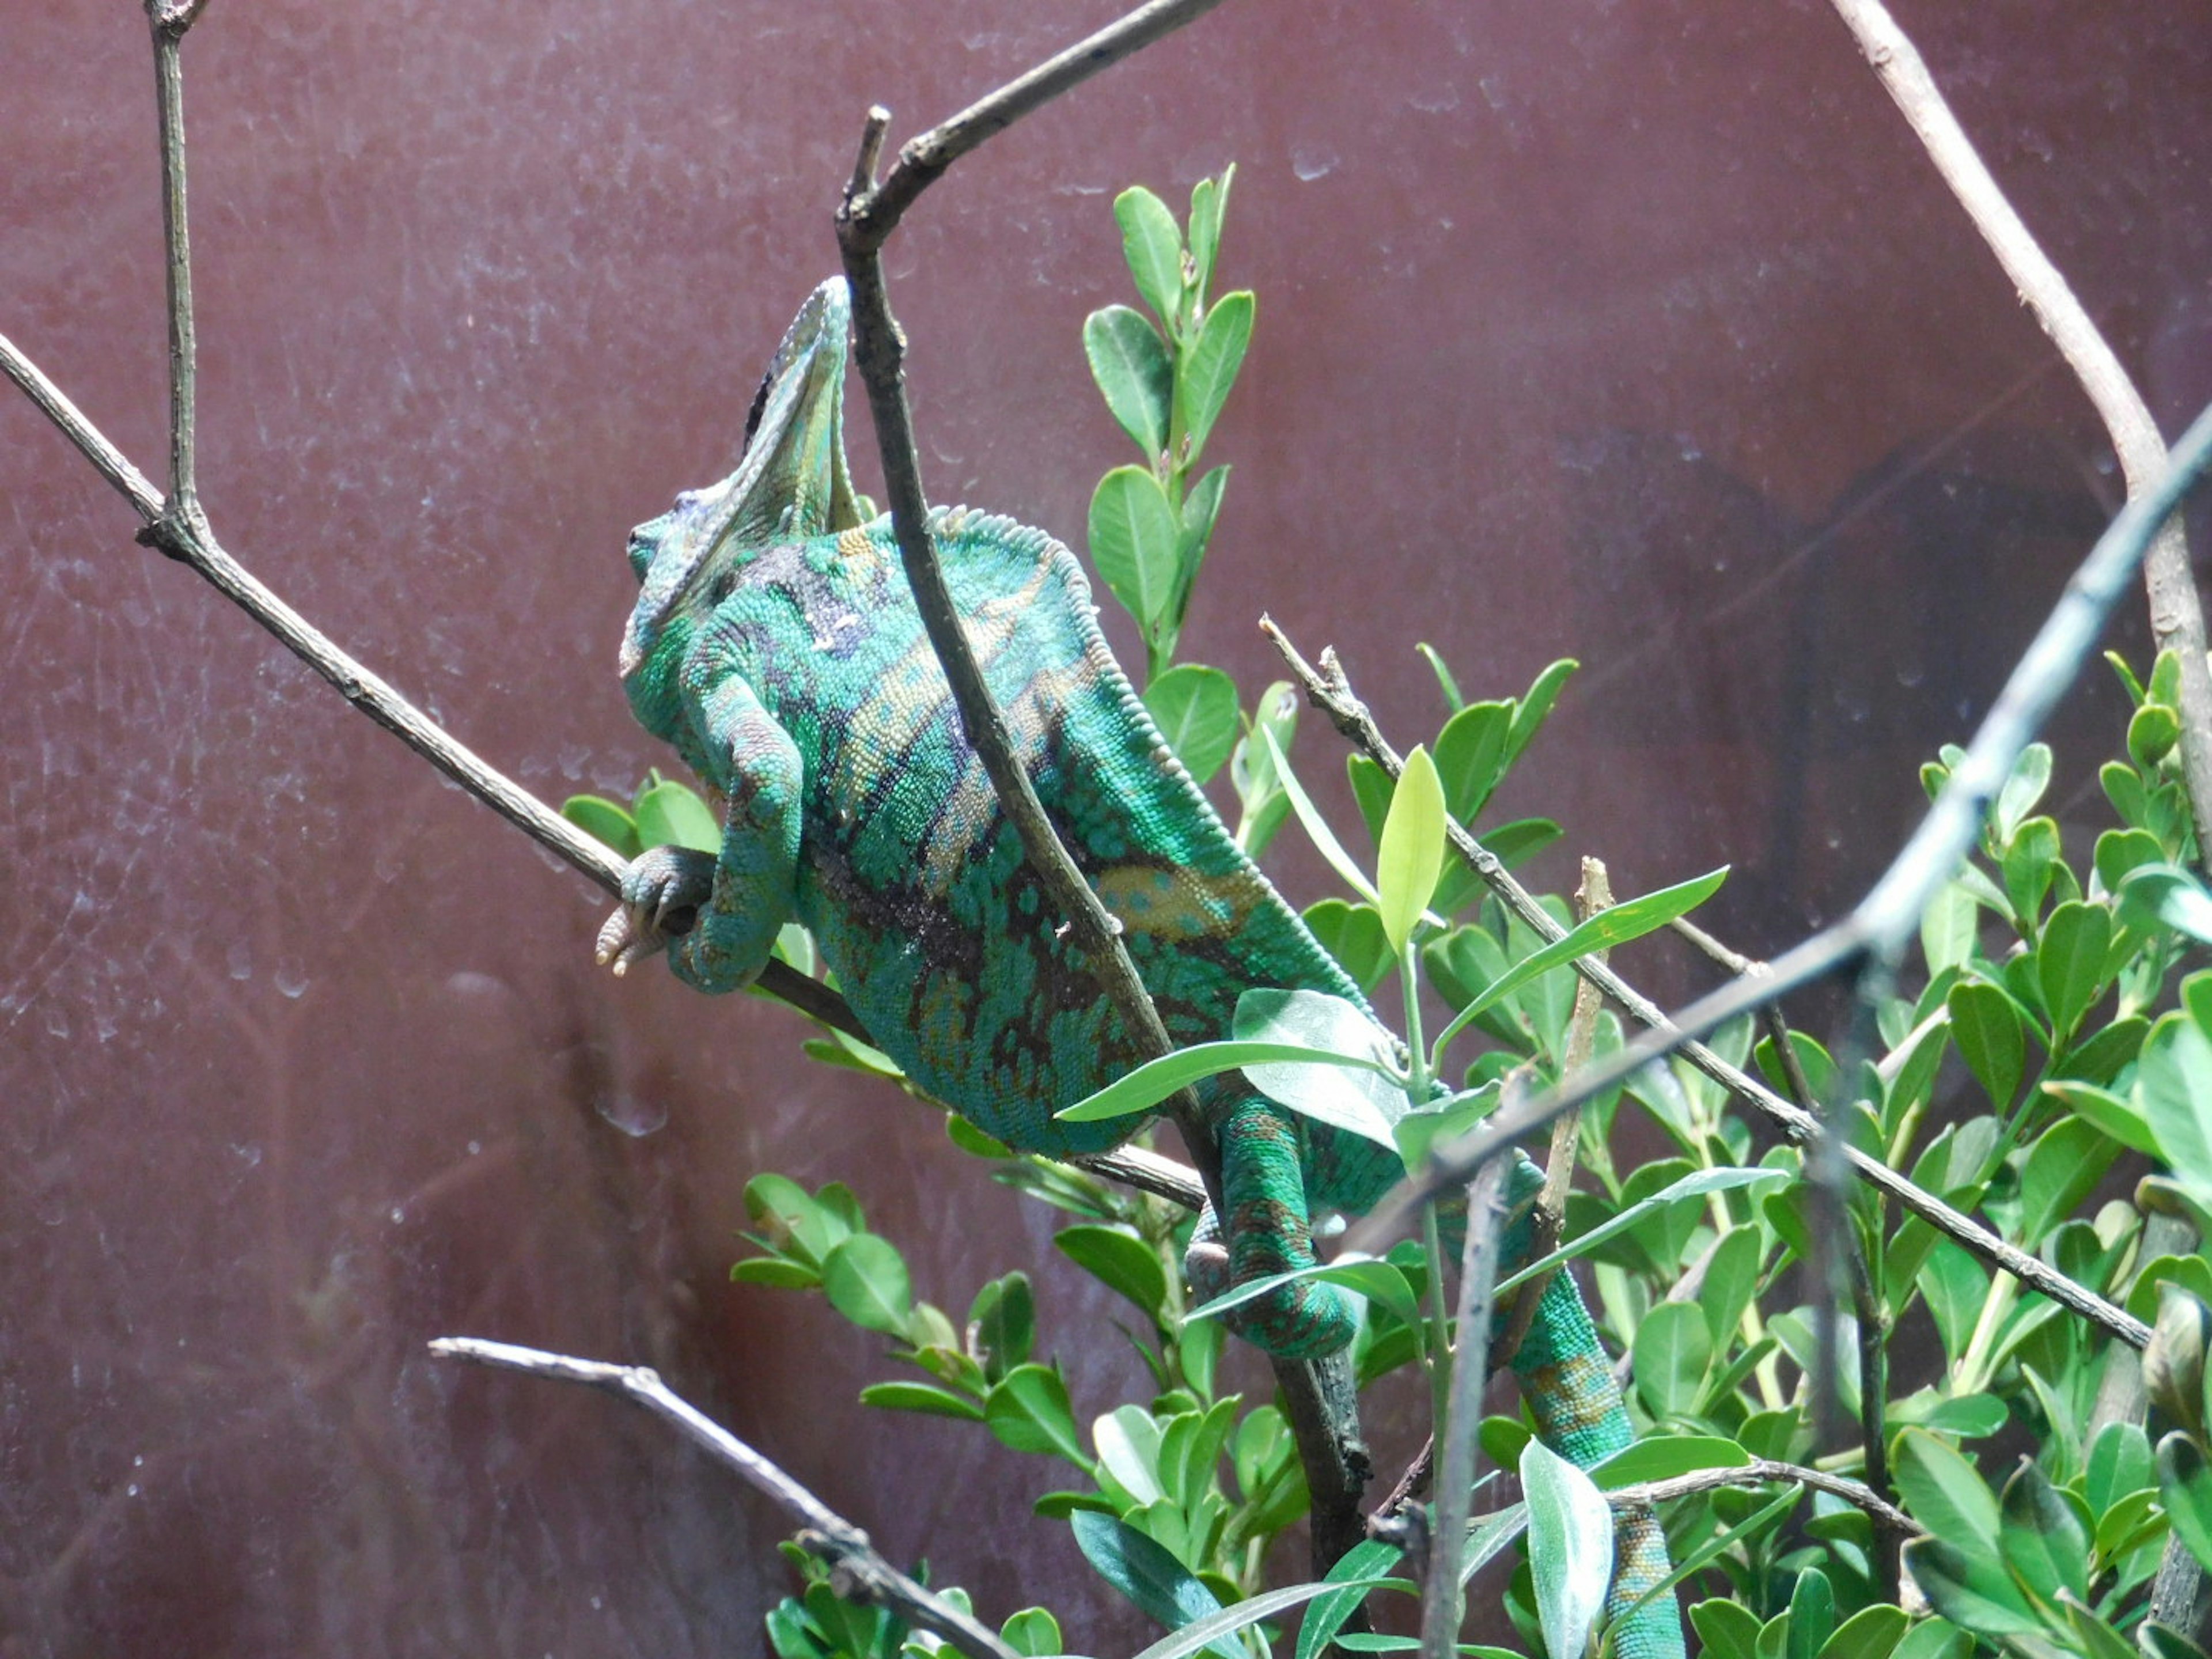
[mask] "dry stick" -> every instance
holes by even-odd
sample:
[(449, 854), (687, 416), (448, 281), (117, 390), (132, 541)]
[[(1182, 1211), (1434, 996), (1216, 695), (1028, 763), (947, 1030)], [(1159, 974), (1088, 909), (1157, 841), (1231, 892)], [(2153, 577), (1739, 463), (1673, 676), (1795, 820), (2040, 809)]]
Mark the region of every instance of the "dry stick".
[(521, 1371), (536, 1377), (581, 1383), (619, 1395), (644, 1408), (726, 1466), (799, 1522), (801, 1545), (831, 1563), (834, 1586), (841, 1595), (887, 1608), (913, 1626), (931, 1631), (973, 1659), (1018, 1659), (1012, 1650), (982, 1625), (905, 1575), (874, 1551), (865, 1531), (832, 1510), (781, 1468), (669, 1389), (651, 1368), (600, 1362), (474, 1338), (439, 1338), (428, 1344), (434, 1355)]
[[(918, 610), (970, 740), (1024, 848), (1024, 857), (1144, 1059), (1166, 1054), (1174, 1047), (1119, 938), (1120, 930), (1059, 840), (1019, 763), (951, 600), (933, 544), (902, 375), (903, 337), (890, 311), (879, 250), (921, 191), (958, 158), (1036, 107), (1214, 7), (1220, 0), (1153, 0), (905, 145), (891, 171), (879, 184), (873, 178), (890, 117), (879, 106), (869, 110), (836, 226), (853, 306), (855, 362), (867, 392), (895, 537)], [(1356, 1395), (1347, 1359), (1342, 1355), (1313, 1364), (1273, 1360), (1313, 1498), (1311, 1539), (1317, 1577), (1364, 1535), (1358, 1504), (1368, 1474), (1358, 1434)], [(1219, 1213), (1218, 1151), (1193, 1092), (1182, 1090), (1167, 1107)]]
[(1488, 1377), (1489, 1333), (1505, 1216), (1503, 1198), (1507, 1161), (1497, 1158), (1478, 1170), (1468, 1190), (1466, 1230), (1455, 1317), (1456, 1334), (1451, 1355), (1436, 1355), (1434, 1363), (1452, 1364), (1449, 1407), (1438, 1429), (1444, 1438), (1435, 1484), (1436, 1525), (1430, 1535), (1423, 1602), (1421, 1650), (1425, 1659), (1451, 1659), (1465, 1607), (1460, 1568), (1473, 1492), (1481, 1403)]
[[(2078, 672), (2154, 535), (2212, 459), (2212, 407), (2192, 422), (2156, 483), (2128, 501), (2085, 558), (2019, 661), (1938, 798), (1872, 890), (1848, 917), (1786, 952), (1763, 981), (1740, 981), (1701, 999), (1670, 1019), (1605, 968), (1585, 961), (1576, 964), (1651, 1030), (1519, 1111), (1509, 1110), (1437, 1156), (1421, 1176), (1404, 1183), (1346, 1238), (1346, 1247), (1370, 1250), (1397, 1232), (1417, 1206), (1451, 1189), (1515, 1139), (1680, 1048), (1699, 1069), (1742, 1096), (1802, 1145), (1815, 1142), (1820, 1121), (1690, 1040), (1869, 953), (1895, 964), (1930, 899), (1955, 872), (2018, 756)], [(1881, 1162), (1846, 1146), (1839, 1149), (1849, 1168), (1976, 1255), (2140, 1349), (2148, 1340), (2147, 1326), (1950, 1207)], [(1316, 673), (1269, 623), (1263, 623), (1323, 710), (1395, 777), (1400, 763), (1332, 662), (1333, 681)], [(1453, 842), (1493, 890), (1547, 941), (1563, 932), (1474, 836), (1452, 825)]]
[(1902, 1541), (1925, 1535), (1925, 1528), (1861, 1482), (1796, 1464), (1761, 1459), (1742, 1465), (1705, 1469), (1659, 1481), (1617, 1488), (1605, 1493), (1607, 1503), (1616, 1510), (1668, 1501), (1675, 1498), (1729, 1487), (1788, 1482), (1839, 1498), (1862, 1510), (1875, 1522), (1877, 1531)]
[[(1916, 47), (1878, 0), (1833, 0), (1833, 5), (1943, 178), (2096, 409), (2117, 453), (2130, 499), (2145, 494), (2166, 465), (2169, 453), (2144, 400), (2082, 304), (2004, 195), (1941, 94)], [(2184, 779), (2196, 824), (2212, 823), (2212, 671), (2208, 671), (2206, 625), (2181, 523), (2178, 519), (2161, 526), (2149, 550), (2144, 571), (2155, 646), (2175, 650), (2180, 663), (2180, 745)], [(2200, 844), (2200, 858), (2212, 857), (2212, 848)]]
[[(604, 844), (577, 829), (428, 719), (386, 682), (307, 621), (221, 546), (201, 514), (173, 510), (160, 492), (5, 336), (0, 336), (0, 367), (148, 523), (139, 538), (191, 568), (337, 690), (349, 702), (464, 790), (617, 897), (626, 862)], [(869, 1036), (836, 993), (778, 962), (771, 962), (757, 983), (819, 1022), (866, 1040)]]
[[(195, 571), (338, 690), (350, 703), (462, 789), (617, 898), (625, 861), (474, 754), (285, 603), (220, 544), (202, 514), (172, 511), (164, 495), (9, 338), (0, 334), (0, 372), (4, 372), (148, 525), (140, 538)], [(1174, 1161), (1136, 1148), (1123, 1148), (1075, 1160), (1105, 1176), (1195, 1208), (1204, 1194), (1194, 1175)], [(778, 961), (769, 963), (757, 985), (818, 1022), (868, 1042), (873, 1040), (837, 993)], [(192, 334), (188, 325), (181, 333), (189, 351)]]

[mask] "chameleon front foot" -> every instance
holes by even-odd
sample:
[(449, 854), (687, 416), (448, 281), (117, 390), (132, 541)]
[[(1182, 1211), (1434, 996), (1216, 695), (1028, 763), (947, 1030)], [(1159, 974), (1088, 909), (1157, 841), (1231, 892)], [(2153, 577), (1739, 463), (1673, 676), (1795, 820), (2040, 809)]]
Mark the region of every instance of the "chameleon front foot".
[(665, 949), (671, 939), (690, 933), (710, 895), (716, 860), (714, 854), (686, 848), (664, 847), (649, 849), (631, 863), (621, 881), (621, 904), (610, 915), (595, 940), (595, 961), (621, 976), (632, 965)]

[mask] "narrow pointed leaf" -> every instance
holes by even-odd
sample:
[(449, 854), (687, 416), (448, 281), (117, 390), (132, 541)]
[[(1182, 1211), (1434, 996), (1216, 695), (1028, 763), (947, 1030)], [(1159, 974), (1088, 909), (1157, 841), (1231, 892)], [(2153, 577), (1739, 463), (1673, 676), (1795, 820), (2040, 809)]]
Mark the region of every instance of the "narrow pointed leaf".
[(1176, 365), (1176, 397), (1190, 463), (1200, 453), (1244, 358), (1253, 325), (1255, 301), (1250, 291), (1240, 290), (1223, 296), (1208, 312), (1196, 341)]
[(1532, 1439), (1523, 1452), (1519, 1469), (1528, 1512), (1528, 1553), (1540, 1620), (1547, 1650), (1554, 1655), (1582, 1656), (1604, 1602), (1613, 1578), (1614, 1531), (1612, 1512), (1602, 1495), (1583, 1472)]
[(1427, 908), (1438, 876), (1446, 844), (1444, 795), (1436, 765), (1425, 748), (1417, 745), (1407, 757), (1393, 793), (1378, 850), (1376, 908), (1393, 953), (1402, 957), (1411, 934)]

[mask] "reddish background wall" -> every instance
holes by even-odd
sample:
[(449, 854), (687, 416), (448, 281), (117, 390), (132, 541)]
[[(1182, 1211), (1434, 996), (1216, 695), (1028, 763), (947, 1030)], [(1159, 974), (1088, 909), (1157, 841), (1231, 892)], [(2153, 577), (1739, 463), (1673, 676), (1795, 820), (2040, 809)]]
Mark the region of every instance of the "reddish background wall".
[[(638, 1417), (597, 1398), (432, 1364), (423, 1339), (462, 1331), (652, 1363), (908, 1557), (922, 1552), (994, 1616), (1043, 1598), (1096, 1652), (1140, 1634), (1028, 1503), (1059, 1477), (958, 1428), (850, 1406), (884, 1363), (817, 1304), (725, 1283), (747, 1176), (853, 1178), (934, 1300), (959, 1308), (986, 1273), (1026, 1261), (1084, 1412), (1137, 1381), (1098, 1330), (1103, 1300), (1055, 1267), (1048, 1219), (988, 1184), (899, 1097), (798, 1062), (799, 1024), (757, 1001), (708, 1006), (655, 971), (617, 985), (589, 965), (599, 896), (429, 774), (182, 570), (132, 546), (128, 512), (13, 394), (0, 398), (7, 896), (0, 927), (0, 1654), (703, 1653), (754, 1650), (783, 1522)], [(1826, 9), (1808, 0), (1564, 0), (1485, 6), (1243, 0), (966, 161), (928, 198), (891, 258), (931, 490), (1080, 537), (1090, 485), (1124, 445), (1087, 383), (1077, 340), (1085, 312), (1124, 293), (1110, 197), (1239, 164), (1224, 276), (1261, 294), (1254, 354), (1212, 447), (1237, 471), (1185, 650), (1259, 685), (1273, 668), (1250, 623), (1265, 606), (1309, 649), (1334, 640), (1394, 732), (1422, 736), (1438, 711), (1409, 635), (1435, 642), (1474, 690), (1512, 692), (1557, 654), (1589, 665), (1504, 805), (1562, 817), (1627, 891), (1732, 861), (1715, 926), (1764, 952), (1850, 901), (1917, 809), (1914, 763), (1966, 731), (2116, 494), (2094, 420)], [(574, 4), (216, 3), (188, 45), (207, 504), (224, 539), (311, 616), (540, 794), (627, 791), (662, 756), (628, 721), (611, 663), (629, 592), (624, 532), (724, 466), (763, 361), (800, 295), (835, 266), (829, 211), (869, 101), (896, 109), (895, 143), (1115, 12), (1103, 0)], [(2212, 392), (2210, 26), (2153, 0), (1949, 7), (1903, 10), (1993, 164), (2173, 429)], [(160, 264), (148, 52), (136, 6), (75, 0), (0, 13), (0, 323), (151, 473), (161, 462)], [(2100, 683), (2058, 730), (2069, 822), (2102, 822), (2087, 776), (2119, 729)], [(1311, 898), (1322, 872), (1285, 836), (1284, 879)], [(1695, 979), (1661, 951), (1632, 965), (1666, 990)], [(1341, 763), (1318, 731), (1301, 752), (1326, 784)]]

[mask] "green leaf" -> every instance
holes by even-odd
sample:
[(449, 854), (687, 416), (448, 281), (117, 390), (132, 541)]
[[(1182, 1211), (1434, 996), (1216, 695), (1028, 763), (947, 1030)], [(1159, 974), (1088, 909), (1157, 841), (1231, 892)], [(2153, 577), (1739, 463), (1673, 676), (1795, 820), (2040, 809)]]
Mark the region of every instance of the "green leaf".
[(1462, 823), (1472, 820), (1484, 806), (1505, 772), (1514, 711), (1510, 704), (1483, 701), (1463, 707), (1447, 721), (1437, 738), (1435, 757), (1449, 811), (1453, 818)]
[(1689, 1617), (1705, 1653), (1713, 1659), (1759, 1659), (1758, 1643), (1761, 1627), (1759, 1617), (1736, 1601), (1714, 1599), (1696, 1603), (1689, 1608)]
[(1228, 194), (1236, 172), (1232, 163), (1218, 179), (1200, 179), (1193, 187), (1188, 223), (1188, 246), (1196, 298), (1201, 304), (1212, 284)]
[(569, 797), (560, 808), (561, 816), (626, 860), (635, 860), (643, 849), (635, 818), (628, 810), (612, 801), (589, 793)]
[(1140, 1407), (1129, 1403), (1095, 1419), (1092, 1438), (1103, 1471), (1140, 1508), (1159, 1501), (1165, 1494), (1159, 1468), (1161, 1431), (1156, 1420)]
[(1993, 813), (1998, 842), (2009, 843), (2048, 787), (2052, 769), (2052, 751), (2045, 743), (2031, 743), (2021, 751), (1999, 794)]
[(2130, 720), (2126, 740), (2129, 755), (2138, 767), (2148, 771), (2172, 750), (2181, 732), (2179, 717), (2173, 708), (2152, 702), (2139, 708)]
[(729, 1273), (732, 1283), (754, 1284), (774, 1288), (810, 1290), (820, 1285), (819, 1273), (799, 1261), (779, 1255), (742, 1259), (733, 1264)]
[(1092, 313), (1085, 321), (1083, 337), (1085, 354), (1094, 378), (1112, 415), (1152, 465), (1166, 449), (1171, 409), (1173, 369), (1166, 349), (1152, 325), (1138, 311), (1116, 304)]
[(1424, 641), (1416, 643), (1415, 649), (1428, 663), (1437, 680), (1449, 714), (1455, 714), (1465, 706), (1466, 700), (1453, 674), (1441, 654), (1431, 645)]
[(868, 1385), (860, 1395), (861, 1403), (879, 1407), (980, 1422), (984, 1420), (984, 1411), (966, 1397), (934, 1385), (909, 1381), (896, 1381)]
[(1120, 1225), (1079, 1224), (1062, 1229), (1054, 1237), (1054, 1245), (1074, 1263), (1157, 1321), (1164, 1310), (1168, 1290), (1165, 1270), (1157, 1252), (1128, 1228)]
[(2043, 1091), (2060, 1101), (2079, 1118), (2092, 1124), (2112, 1139), (2129, 1149), (2154, 1158), (2160, 1155), (2160, 1148), (2146, 1119), (2131, 1101), (2090, 1085), (2063, 1080), (2045, 1083)]
[(2154, 1486), (2157, 1479), (2152, 1448), (2142, 1425), (2124, 1421), (2106, 1423), (2093, 1442), (2087, 1459), (2084, 1494), (2093, 1514), (2102, 1515), (2129, 1493)]
[(1510, 868), (1559, 839), (1564, 831), (1557, 823), (1547, 818), (1535, 817), (1512, 821), (1490, 830), (1478, 837), (1480, 843)]
[(2138, 867), (2165, 862), (2166, 854), (2157, 837), (2141, 829), (2107, 830), (2098, 836), (2094, 854), (2094, 865), (2100, 881), (2108, 893), (2117, 893), (2127, 875)]
[(1236, 1041), (1273, 1044), (1337, 1056), (1338, 1062), (1322, 1066), (1257, 1060), (1242, 1066), (1249, 1082), (1268, 1097), (1304, 1115), (1367, 1138), (1389, 1137), (1407, 1106), (1395, 1065), (1395, 1040), (1359, 1005), (1323, 992), (1256, 988), (1240, 994), (1232, 1016), (1232, 1034)]
[(643, 847), (677, 846), (709, 853), (720, 850), (723, 832), (711, 809), (697, 792), (681, 783), (668, 780), (656, 784), (640, 793), (636, 805), (637, 833)]
[(1087, 1472), (1092, 1468), (1078, 1437), (1064, 1382), (1055, 1370), (1031, 1362), (1017, 1368), (992, 1387), (985, 1403), (985, 1419), (994, 1436), (1015, 1450), (1059, 1455)]
[(1321, 900), (1304, 912), (1304, 921), (1322, 945), (1365, 993), (1371, 993), (1395, 964), (1382, 927), (1379, 913), (1370, 905), (1332, 898)]
[(1045, 1659), (1066, 1651), (1061, 1632), (1056, 1619), (1045, 1608), (1034, 1607), (1018, 1611), (1008, 1618), (1000, 1631), (1001, 1641), (1027, 1659)]
[(1920, 931), (1923, 951), (1931, 976), (1967, 962), (1978, 943), (1978, 908), (1971, 894), (1957, 882), (1947, 883), (1923, 914)]
[(1504, 758), (1508, 769), (1519, 757), (1542, 726), (1568, 680), (1581, 667), (1578, 661), (1571, 658), (1555, 660), (1540, 672), (1515, 710)]
[(2061, 1120), (2039, 1138), (2021, 1167), (2020, 1237), (2033, 1246), (2039, 1243), (2048, 1230), (2073, 1212), (2088, 1195), (2118, 1153), (2118, 1146), (2097, 1127), (2078, 1117)]
[(1371, 1538), (1355, 1545), (1332, 1566), (1323, 1581), (1328, 1593), (1316, 1598), (1301, 1625), (1293, 1659), (1317, 1659), (1365, 1598), (1368, 1589), (1378, 1584), (1396, 1584), (1404, 1582), (1378, 1576), (1397, 1561), (1401, 1553), (1395, 1546)]
[(1801, 1571), (1790, 1598), (1788, 1625), (1784, 1647), (1784, 1659), (1815, 1659), (1820, 1649), (1834, 1632), (1834, 1592), (1826, 1575), (1815, 1566)]
[(2135, 1102), (2158, 1142), (2161, 1155), (2178, 1181), (2200, 1202), (2212, 1202), (2212, 1041), (2184, 1013), (2171, 1012), (2159, 1018), (2144, 1044), (2135, 1081)]
[(787, 1245), (808, 1264), (818, 1267), (833, 1247), (854, 1231), (848, 1220), (785, 1176), (766, 1172), (753, 1178), (744, 1188), (744, 1199), (749, 1217), (769, 1235), (769, 1244), (782, 1249)]
[[(1105, 1580), (1171, 1633), (1222, 1611), (1219, 1599), (1161, 1545), (1115, 1517), (1090, 1511), (1079, 1511), (1068, 1517), (1080, 1550)], [(1224, 1636), (1201, 1641), (1200, 1646), (1227, 1659), (1247, 1659), (1241, 1648)]]
[(1696, 908), (1717, 891), (1728, 875), (1727, 866), (1706, 874), (1630, 900), (1591, 916), (1557, 940), (1529, 954), (1479, 994), (1438, 1036), (1437, 1051), (1475, 1015), (1547, 971), (1586, 954), (1610, 949), (1650, 933)]
[(1528, 1547), (1540, 1620), (1547, 1651), (1579, 1659), (1603, 1606), (1613, 1577), (1614, 1529), (1610, 1507), (1586, 1474), (1533, 1440), (1523, 1451), (1519, 1468), (1528, 1513)]
[(1218, 669), (1193, 663), (1172, 666), (1151, 681), (1141, 697), (1171, 749), (1195, 781), (1203, 784), (1215, 775), (1228, 757), (1238, 737), (1240, 722), (1237, 686), (1230, 676)]
[(1106, 473), (1094, 492), (1089, 513), (1088, 536), (1092, 561), (1102, 580), (1130, 612), (1148, 638), (1170, 610), (1176, 584), (1178, 526), (1164, 490), (1150, 470), (1126, 465)]
[(1999, 1503), (1970, 1462), (1943, 1441), (1922, 1430), (1906, 1429), (1897, 1437), (1894, 1478), (1910, 1513), (1933, 1535), (1995, 1560), (1999, 1529)]
[(1266, 725), (1256, 725), (1262, 749), (1272, 763), (1275, 781), (1290, 801), (1293, 811), (1316, 848), (1340, 878), (1359, 896), (1373, 903), (1378, 897), (1375, 888), (1340, 843), (1290, 769), (1274, 727)]
[(2212, 1467), (2209, 1467), (2203, 1449), (2188, 1434), (2178, 1430), (2165, 1435), (2157, 1446), (2156, 1464), (2161, 1500), (2174, 1528), (2200, 1565), (2212, 1569)]
[(1178, 629), (1188, 607), (1191, 591), (1216, 523), (1231, 470), (1226, 465), (1211, 469), (1187, 490), (1183, 500), (1176, 548), (1177, 584), (1172, 621)]
[(888, 1240), (872, 1233), (856, 1233), (842, 1240), (830, 1251), (823, 1264), (823, 1289), (833, 1307), (854, 1325), (894, 1337), (904, 1337), (913, 1306), (910, 1281), (902, 1255)]
[(1655, 1419), (1687, 1414), (1696, 1406), (1713, 1352), (1713, 1343), (1702, 1310), (1688, 1303), (1663, 1302), (1651, 1308), (1637, 1328), (1632, 1343), (1634, 1385), (1638, 1397)]
[(1973, 1547), (1961, 1547), (1947, 1537), (1932, 1536), (1912, 1540), (1904, 1547), (1905, 1563), (1932, 1606), (1948, 1620), (1979, 1636), (1992, 1639), (2039, 1634), (2043, 1626), (1992, 1554), (1981, 1554)]
[(1216, 421), (1245, 356), (1253, 326), (1255, 300), (1249, 290), (1240, 290), (1224, 295), (1208, 312), (1196, 340), (1176, 362), (1175, 395), (1186, 448), (1178, 459), (1184, 465), (1194, 465)]
[(2063, 1043), (2103, 991), (2106, 980), (2106, 965), (2112, 942), (2111, 918), (2103, 906), (2070, 901), (2058, 905), (2046, 920), (2036, 951), (2038, 974), (2052, 1025), (2054, 1047)]
[(1134, 1659), (1179, 1659), (1204, 1649), (1219, 1651), (1220, 1638), (1341, 1589), (1359, 1598), (1384, 1585), (1406, 1587), (1403, 1581), (1386, 1577), (1338, 1580), (1334, 1571), (1328, 1580), (1310, 1582), (1261, 1594), (1188, 1625), (1172, 1635), (1142, 1650)]
[(1692, 1435), (1662, 1436), (1650, 1435), (1641, 1438), (1595, 1466), (1588, 1472), (1601, 1490), (1610, 1492), (1629, 1486), (1647, 1484), (1705, 1469), (1747, 1467), (1754, 1460), (1735, 1441), (1711, 1436)]
[(2009, 994), (1996, 986), (1981, 981), (1962, 979), (1954, 985), (1946, 1000), (1954, 1042), (1973, 1075), (1998, 1112), (2006, 1112), (2019, 1088), (2024, 1069), (2025, 1042), (2020, 1015)]
[(1211, 1319), (1284, 1286), (1311, 1280), (1339, 1285), (1383, 1306), (1408, 1326), (1419, 1326), (1421, 1320), (1418, 1297), (1402, 1270), (1388, 1261), (1348, 1254), (1333, 1261), (1253, 1279), (1188, 1312), (1187, 1320)]
[(1914, 1626), (1894, 1651), (1892, 1659), (1966, 1659), (1973, 1644), (1968, 1634), (1940, 1617), (1930, 1617)]
[(1900, 1607), (1881, 1603), (1865, 1607), (1838, 1626), (1819, 1650), (1819, 1659), (1889, 1659), (1909, 1628), (1911, 1620)]
[(972, 1331), (969, 1344), (973, 1358), (994, 1381), (1028, 1359), (1034, 1340), (1036, 1319), (1034, 1297), (1026, 1275), (1016, 1270), (985, 1285), (973, 1300), (968, 1320)]
[(2137, 1626), (2136, 1633), (2139, 1648), (2147, 1659), (2206, 1659), (2205, 1650), (2185, 1636), (2160, 1623), (2148, 1620)]
[(2147, 1322), (2154, 1322), (2160, 1308), (2160, 1285), (2170, 1282), (2189, 1291), (2199, 1300), (2212, 1307), (2212, 1264), (2198, 1255), (2163, 1255), (2142, 1266), (2126, 1297), (2127, 1311)]
[[(1395, 1076), (1372, 1056), (1352, 1055), (1284, 1043), (1224, 1041), (1196, 1045), (1151, 1061), (1055, 1115), (1062, 1121), (1096, 1121), (1149, 1111), (1180, 1089), (1208, 1076), (1267, 1062), (1361, 1068)], [(1354, 1130), (1393, 1147), (1386, 1122)]]
[(1446, 843), (1444, 794), (1435, 763), (1424, 746), (1418, 745), (1407, 755), (1393, 794), (1380, 842), (1376, 872), (1377, 905), (1384, 933), (1394, 955), (1402, 957), (1413, 932), (1426, 909), (1441, 869)]
[(2161, 927), (2181, 933), (2200, 943), (2212, 943), (2212, 897), (2190, 872), (2171, 864), (2146, 865), (2131, 871), (2124, 879), (2118, 896), (2122, 919), (2147, 932)]
[(2033, 1462), (2025, 1460), (2007, 1484), (2001, 1502), (2001, 1548), (2005, 1563), (2029, 1592), (2046, 1604), (2055, 1606), (2062, 1591), (2079, 1600), (2087, 1595), (2090, 1538), (2071, 1507)]
[(1789, 1172), (1778, 1169), (1724, 1167), (1696, 1170), (1669, 1183), (1666, 1188), (1632, 1204), (1601, 1224), (1578, 1235), (1565, 1245), (1507, 1277), (1497, 1285), (1497, 1294), (1503, 1295), (1562, 1262), (1642, 1224), (1645, 1219), (1679, 1201), (1703, 1198), (1710, 1194), (1767, 1182), (1785, 1182), (1790, 1178)]
[(1176, 326), (1182, 290), (1182, 240), (1171, 212), (1155, 193), (1141, 186), (1133, 186), (1115, 198), (1113, 210), (1122, 233), (1124, 256), (1139, 293), (1174, 334)]

